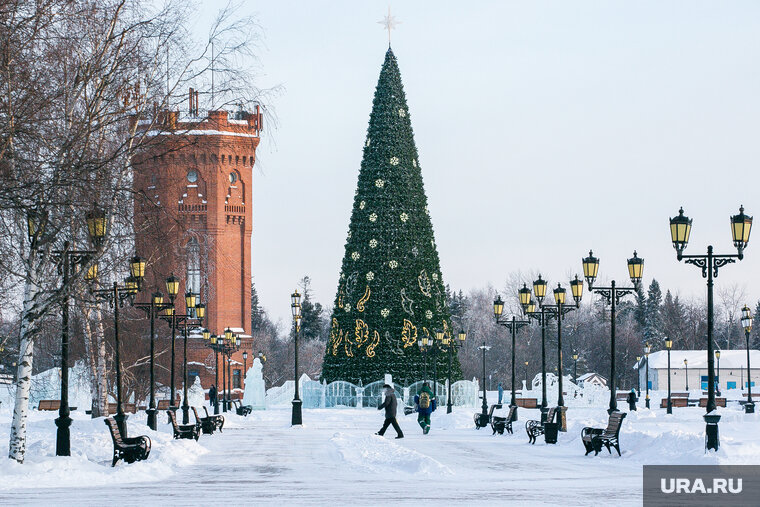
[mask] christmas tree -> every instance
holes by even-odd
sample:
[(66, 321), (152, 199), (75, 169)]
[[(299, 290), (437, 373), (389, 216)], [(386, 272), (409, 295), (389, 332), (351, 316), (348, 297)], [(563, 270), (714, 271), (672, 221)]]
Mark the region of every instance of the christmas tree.
[[(433, 341), (440, 330), (453, 343), (457, 337), (452, 328), (439, 261), (408, 109), (395, 55), (389, 47), (379, 78), (374, 98), (353, 207), (322, 372), (322, 378), (328, 381), (341, 380), (366, 383), (382, 379), (385, 373), (391, 373), (396, 381), (407, 383), (422, 379), (423, 355), (416, 342), (424, 336)], [(448, 376), (448, 355), (442, 340), (435, 344), (441, 353), (428, 355), (428, 378), (432, 378), (433, 360), (437, 362), (438, 379)], [(461, 379), (461, 366), (454, 354), (452, 369), (452, 381)]]

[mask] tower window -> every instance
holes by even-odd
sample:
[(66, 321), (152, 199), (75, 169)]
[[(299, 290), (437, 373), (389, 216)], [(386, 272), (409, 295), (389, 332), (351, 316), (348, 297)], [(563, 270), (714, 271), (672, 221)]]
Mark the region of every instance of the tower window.
[(231, 184), (235, 184), (237, 181), (237, 175), (234, 171), (229, 173), (229, 180)]
[(197, 171), (193, 170), (195, 169), (190, 169), (187, 173), (187, 178), (188, 182), (193, 183), (194, 183), (198, 180), (198, 176)]
[(195, 238), (191, 238), (187, 244), (186, 248), (187, 260), (187, 291), (197, 294), (200, 294), (201, 277), (200, 276), (200, 250), (198, 242)]

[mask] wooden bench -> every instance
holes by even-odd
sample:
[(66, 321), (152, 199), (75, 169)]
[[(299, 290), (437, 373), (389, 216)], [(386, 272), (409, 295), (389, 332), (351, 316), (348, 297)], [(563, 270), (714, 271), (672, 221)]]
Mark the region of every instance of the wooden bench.
[[(526, 422), (526, 430), (531, 444), (535, 444), (537, 437), (546, 433), (546, 424), (558, 424), (553, 422), (557, 411), (557, 407), (553, 407), (548, 410), (546, 420), (547, 421), (543, 422), (536, 420), (530, 420)], [(547, 443), (556, 443), (556, 441), (552, 442), (547, 441)]]
[(491, 426), (494, 434), (499, 433), (500, 435), (503, 434), (505, 429), (511, 434), (513, 433), (512, 426), (512, 422), (514, 421), (516, 410), (516, 406), (511, 406), (507, 417), (495, 416), (492, 415), (491, 420)]
[(623, 419), (627, 416), (624, 412), (617, 411), (610, 413), (607, 429), (587, 427), (583, 428), (581, 435), (587, 456), (593, 450), (597, 456), (603, 444), (611, 455), (611, 447), (615, 448), (619, 456), (621, 456), (619, 445), (619, 434)]
[(145, 436), (141, 436), (130, 438), (122, 438), (121, 434), (115, 419), (109, 417), (104, 420), (110, 431), (114, 448), (112, 463), (113, 468), (120, 458), (127, 463), (148, 459), (151, 448), (151, 441), (149, 437)]
[(474, 414), (473, 418), (474, 420), (475, 426), (478, 430), (482, 427), (484, 427), (489, 424), (492, 418), (495, 409), (501, 409), (502, 405), (500, 404), (493, 404), (489, 409), (487, 419), (487, 421), (482, 420), (482, 413), (479, 412)]
[(204, 405), (203, 407), (204, 411), (207, 417), (211, 419), (219, 430), (221, 432), (224, 425), (225, 420), (223, 415), (219, 414), (215, 415), (210, 415), (206, 407)]
[[(123, 403), (122, 406), (124, 413), (136, 413), (136, 404), (132, 403)], [(108, 408), (109, 414), (113, 414), (117, 413), (117, 403), (109, 403)]]
[(516, 406), (524, 408), (537, 408), (538, 406), (537, 398), (516, 398)]
[[(726, 401), (727, 401), (725, 397), (717, 397), (715, 398), (716, 406), (725, 408), (726, 406)], [(706, 407), (707, 405), (708, 398), (700, 398), (699, 401), (699, 407)]]
[(616, 395), (616, 400), (619, 401), (627, 401), (627, 399), (629, 392), (617, 392)]
[(232, 402), (235, 407), (237, 415), (245, 416), (249, 415), (252, 411), (252, 405), (243, 405), (239, 400), (233, 399)]
[[(671, 407), (688, 407), (688, 398), (678, 397), (675, 398), (671, 397)], [(667, 408), (667, 398), (662, 398), (660, 408)]]
[(38, 411), (56, 411), (60, 409), (60, 405), (61, 401), (59, 400), (40, 400), (38, 404)]
[(200, 435), (200, 424), (197, 420), (195, 424), (181, 425), (177, 423), (175, 411), (171, 410), (167, 410), (168, 416), (173, 427), (174, 437), (176, 439), (193, 439), (198, 440)]
[[(213, 434), (216, 429), (221, 429), (223, 425), (223, 417), (220, 422), (218, 417), (213, 417), (209, 416), (206, 410), (206, 417), (199, 417), (196, 407), (192, 406), (191, 408), (194, 414), (196, 420), (196, 424), (200, 424), (201, 430), (204, 434)], [(221, 424), (217, 423), (221, 422)]]

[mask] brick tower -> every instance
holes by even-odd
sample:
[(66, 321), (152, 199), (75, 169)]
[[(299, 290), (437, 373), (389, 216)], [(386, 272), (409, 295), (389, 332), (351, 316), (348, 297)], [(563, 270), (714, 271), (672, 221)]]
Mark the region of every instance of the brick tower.
[[(204, 325), (213, 333), (221, 334), (229, 326), (241, 339), (241, 348), (232, 358), (233, 386), (243, 387), (243, 351), (251, 352), (251, 247), (252, 225), (252, 172), (262, 124), (262, 115), (257, 105), (255, 112), (211, 110), (205, 118), (198, 115), (197, 96), (191, 89), (189, 115), (181, 118), (179, 112), (165, 112), (158, 115), (158, 120), (145, 127), (147, 137), (145, 147), (134, 160), (135, 219), (136, 251), (147, 260), (144, 300), (157, 289), (166, 295), (164, 280), (173, 273), (180, 281), (180, 292), (176, 300), (178, 313), (185, 313), (183, 293), (190, 291), (199, 294), (207, 307)], [(215, 357), (196, 330), (188, 341), (188, 373), (191, 385), (195, 376), (200, 376), (203, 387), (207, 389), (215, 380)], [(181, 387), (182, 355), (181, 331), (177, 331), (177, 388)], [(158, 337), (162, 339), (169, 335), (165, 325), (157, 325)], [(169, 360), (164, 359), (159, 362), (168, 366)], [(220, 359), (219, 383), (222, 376)]]

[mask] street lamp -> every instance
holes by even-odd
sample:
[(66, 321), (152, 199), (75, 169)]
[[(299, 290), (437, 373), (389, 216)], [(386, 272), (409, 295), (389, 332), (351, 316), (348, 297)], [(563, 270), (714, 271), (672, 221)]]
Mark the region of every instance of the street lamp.
[(299, 396), (298, 361), (298, 336), (300, 331), (301, 309), (300, 300), (301, 296), (297, 290), (291, 296), (291, 307), (294, 326), (294, 352), (295, 384), (295, 393), (292, 405), (292, 412), (291, 425), (302, 425), (302, 411), (301, 413), (302, 403)]
[(179, 291), (179, 281), (172, 273), (165, 281), (165, 286), (171, 302), (171, 306), (165, 309), (165, 315), (160, 318), (170, 323), (171, 329), (171, 353), (170, 376), (170, 410), (176, 410), (175, 401), (175, 364), (176, 342), (176, 322), (174, 318), (175, 310), (174, 301)]
[[(528, 380), (527, 370), (529, 363), (529, 361), (525, 361), (524, 366), (524, 375), (526, 384), (526, 388), (527, 388)], [(532, 387), (531, 385), (531, 389), (532, 391)]]
[[(215, 334), (210, 334), (209, 330), (205, 329), (203, 333), (204, 339), (206, 342), (206, 346), (210, 348), (214, 351), (215, 361), (215, 384), (217, 393), (214, 402), (214, 415), (219, 414), (219, 396), (220, 392), (219, 375), (219, 353), (223, 350), (224, 338)], [(223, 411), (226, 412), (226, 405), (223, 403)], [(224, 394), (224, 386), (222, 385), (221, 393)]]
[(494, 313), (496, 324), (504, 326), (510, 331), (512, 340), (511, 361), (511, 397), (510, 408), (514, 407), (513, 417), (513, 421), (517, 421), (517, 407), (516, 400), (515, 377), (515, 360), (516, 338), (516, 334), (519, 329), (530, 324), (530, 320), (519, 320), (513, 315), (510, 320), (500, 320), (503, 312), (504, 303), (499, 294), (493, 303)]
[(750, 351), (749, 340), (753, 322), (753, 317), (750, 309), (746, 304), (742, 310), (741, 324), (744, 329), (745, 333), (747, 357), (747, 362), (748, 378), (747, 382), (748, 390), (748, 395), (747, 402), (745, 405), (745, 413), (754, 413), (754, 404), (752, 400), (751, 389)]
[(241, 354), (244, 360), (243, 377), (242, 379), (241, 386), (244, 387), (244, 380), (247, 373), (247, 363), (248, 353), (249, 352), (245, 351)]
[(444, 338), (444, 344), (447, 348), (449, 358), (448, 379), (447, 408), (447, 413), (452, 413), (452, 395), (451, 391), (452, 383), (452, 361), (454, 352), (463, 345), (466, 339), (466, 332), (461, 329), (457, 335), (457, 340), (448, 337)]
[(482, 398), (482, 412), (480, 415), (478, 427), (485, 427), (488, 423), (488, 408), (486, 392), (486, 385), (485, 381), (486, 373), (486, 351), (492, 347), (486, 345), (484, 340), (483, 344), (479, 348), (482, 352), (483, 367), (482, 374), (483, 395)]
[(720, 357), (721, 353), (719, 349), (715, 351), (715, 356), (717, 360), (717, 366), (716, 387), (716, 395), (720, 397)]
[(672, 414), (671, 388), (670, 360), (670, 354), (672, 346), (672, 340), (668, 338), (665, 340), (665, 344), (667, 351), (667, 367), (668, 377), (667, 387), (668, 389), (666, 414)]
[(646, 376), (645, 380), (646, 384), (646, 397), (645, 401), (647, 409), (650, 409), (649, 383), (649, 355), (651, 351), (651, 348), (648, 342), (647, 342), (644, 349), (646, 360), (646, 372), (645, 376)]
[(722, 255), (714, 254), (712, 245), (708, 246), (706, 255), (683, 255), (683, 250), (687, 247), (693, 220), (684, 215), (683, 207), (679, 211), (679, 215), (670, 219), (671, 238), (679, 261), (685, 259), (685, 263), (694, 265), (701, 269), (703, 278), (707, 278), (707, 337), (708, 397), (704, 419), (706, 423), (706, 448), (717, 450), (719, 446), (719, 438), (718, 423), (720, 419), (720, 415), (713, 413), (716, 409), (714, 377), (715, 377), (713, 352), (713, 278), (717, 277), (719, 268), (726, 265), (743, 259), (745, 249), (749, 240), (752, 222), (752, 217), (745, 215), (743, 206), (740, 206), (739, 214), (730, 217), (731, 230), (733, 243), (737, 250), (737, 254), (726, 254)]
[[(62, 276), (62, 285), (59, 291), (62, 301), (61, 340), (61, 397), (59, 409), (59, 417), (54, 420), (57, 427), (56, 436), (56, 456), (70, 456), (70, 427), (72, 422), (68, 397), (69, 363), (69, 312), (70, 290), (69, 284), (70, 274), (76, 271), (79, 266), (87, 265), (97, 253), (97, 248), (101, 245), (106, 233), (107, 221), (104, 213), (97, 206), (86, 215), (89, 238), (96, 250), (72, 250), (68, 241), (64, 241), (63, 250), (52, 251), (52, 259), (58, 266), (59, 272)], [(43, 231), (45, 224), (40, 214), (30, 212), (27, 218), (28, 231), (30, 243), (34, 243)], [(90, 265), (84, 277), (89, 281), (97, 276), (97, 263)]]
[(577, 363), (579, 356), (576, 352), (572, 356), (572, 357), (574, 361), (574, 382), (577, 386)]
[(623, 297), (634, 293), (639, 289), (643, 273), (644, 260), (638, 257), (635, 250), (633, 257), (627, 260), (629, 277), (633, 285), (632, 288), (617, 287), (614, 279), (608, 287), (593, 287), (598, 274), (599, 259), (594, 256), (591, 250), (588, 257), (582, 259), (584, 275), (587, 281), (590, 291), (599, 294), (607, 303), (611, 304), (610, 365), (610, 398), (608, 414), (617, 411), (615, 367), (615, 354), (616, 306)]
[[(582, 296), (583, 286), (582, 282), (577, 276), (570, 283), (575, 306), (566, 306), (566, 290), (559, 283), (553, 291), (555, 305), (544, 303), (548, 283), (539, 276), (533, 284), (533, 292), (540, 307), (541, 312), (526, 312), (529, 318), (533, 318), (540, 321), (542, 328), (542, 420), (544, 420), (547, 412), (546, 401), (545, 335), (546, 322), (551, 318), (557, 318), (557, 353), (558, 399), (557, 403), (560, 408), (560, 431), (566, 431), (564, 400), (563, 394), (562, 339), (562, 319), (565, 314), (575, 310), (579, 307)], [(524, 309), (531, 305), (529, 288), (525, 285), (519, 292), (520, 301)]]
[(164, 298), (162, 292), (154, 292), (149, 303), (133, 303), (133, 306), (138, 308), (147, 313), (150, 320), (150, 388), (149, 405), (146, 411), (147, 415), (147, 424), (152, 430), (157, 430), (157, 414), (155, 398), (155, 374), (154, 370), (155, 358), (155, 317), (162, 311), (168, 308), (172, 307), (173, 303), (164, 303)]
[(685, 366), (685, 389), (687, 392), (687, 394), (689, 390), (688, 383), (688, 362), (686, 358), (684, 358), (683, 362)]
[(126, 278), (123, 286), (119, 286), (117, 281), (113, 281), (112, 288), (92, 290), (97, 302), (108, 302), (110, 307), (114, 309), (114, 338), (115, 342), (114, 359), (116, 370), (117, 404), (117, 413), (114, 417), (123, 439), (127, 438), (126, 421), (127, 417), (123, 412), (119, 335), (119, 308), (124, 306), (126, 300), (132, 301), (141, 287), (145, 269), (145, 261), (135, 255), (130, 261), (130, 276)]

